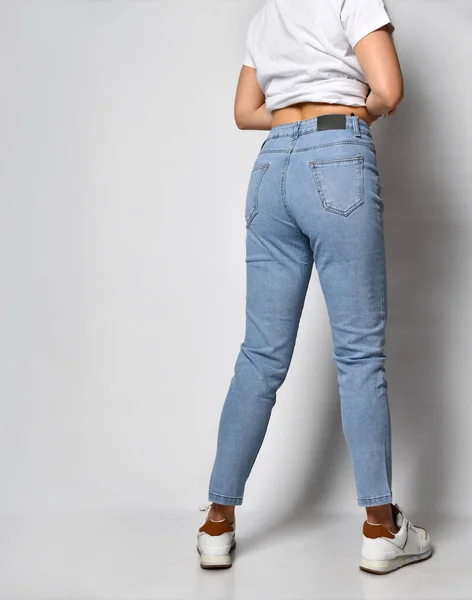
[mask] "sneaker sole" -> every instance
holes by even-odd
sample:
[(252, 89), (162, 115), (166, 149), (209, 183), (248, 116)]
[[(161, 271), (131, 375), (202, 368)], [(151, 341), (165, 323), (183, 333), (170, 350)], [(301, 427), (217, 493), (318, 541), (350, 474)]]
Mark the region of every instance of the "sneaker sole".
[(401, 556), (389, 561), (377, 561), (362, 559), (361, 563), (359, 566), (360, 570), (370, 573), (380, 575), (387, 574), (406, 566), (428, 560), (432, 555), (432, 549), (430, 549), (422, 554), (406, 556)]
[(197, 544), (197, 549), (200, 555), (200, 565), (202, 569), (226, 569), (232, 567), (232, 558), (231, 554), (236, 546), (236, 541), (234, 541), (230, 550), (228, 554), (220, 555), (210, 555), (202, 554), (200, 549)]

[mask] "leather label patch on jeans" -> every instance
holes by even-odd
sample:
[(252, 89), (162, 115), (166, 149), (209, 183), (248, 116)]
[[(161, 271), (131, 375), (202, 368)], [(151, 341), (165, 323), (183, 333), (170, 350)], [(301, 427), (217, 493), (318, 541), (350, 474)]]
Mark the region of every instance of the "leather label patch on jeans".
[(346, 115), (342, 114), (329, 114), (317, 117), (317, 131), (325, 130), (340, 129), (346, 129)]

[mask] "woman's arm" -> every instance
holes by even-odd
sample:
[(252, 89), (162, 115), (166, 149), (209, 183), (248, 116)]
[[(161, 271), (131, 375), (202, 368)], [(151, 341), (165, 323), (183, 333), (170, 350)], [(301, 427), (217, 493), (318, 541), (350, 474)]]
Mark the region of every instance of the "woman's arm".
[[(387, 25), (370, 33), (364, 37), (355, 45), (354, 50), (365, 75), (371, 91), (366, 99), (366, 108), (372, 116), (372, 121), (386, 113), (392, 113), (396, 108), (403, 98), (403, 79), (398, 58), (391, 34)], [(265, 104), (265, 97), (256, 78), (256, 69), (243, 65), (240, 74), (236, 94), (234, 109), (234, 115), (237, 126), (241, 129), (262, 130), (270, 130), (272, 126), (272, 115), (267, 112)]]
[(234, 109), (234, 116), (238, 129), (263, 130), (270, 130), (272, 126), (272, 115), (267, 112), (265, 102), (265, 97), (260, 87), (256, 77), (256, 69), (243, 65), (240, 74), (236, 94)]
[(403, 84), (403, 78), (397, 54), (389, 28), (385, 26), (370, 33), (364, 37), (355, 45), (354, 50), (365, 75), (371, 91), (367, 97), (366, 104), (367, 110), (373, 115), (380, 116), (386, 113), (392, 113), (396, 108), (403, 98), (404, 93)]

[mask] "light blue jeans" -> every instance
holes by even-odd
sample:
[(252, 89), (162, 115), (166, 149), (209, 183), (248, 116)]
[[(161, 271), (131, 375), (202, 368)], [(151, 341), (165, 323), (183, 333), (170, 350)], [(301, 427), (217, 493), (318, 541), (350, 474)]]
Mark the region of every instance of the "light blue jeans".
[(220, 418), (216, 456), (209, 484), (209, 501), (227, 505), (242, 505), (246, 483), (263, 441), (279, 388), (285, 380), (293, 354), (300, 319), (314, 262), (316, 267), (329, 314), (341, 402), (343, 431), (352, 457), (359, 506), (374, 506), (391, 502), (391, 444), (390, 419), (385, 372), (386, 281), (382, 202), (374, 143), (368, 123), (355, 116), (346, 116), (345, 129), (317, 129), (317, 118), (276, 126), (269, 133), (255, 162), (250, 178), (245, 208), (246, 226), (246, 329)]

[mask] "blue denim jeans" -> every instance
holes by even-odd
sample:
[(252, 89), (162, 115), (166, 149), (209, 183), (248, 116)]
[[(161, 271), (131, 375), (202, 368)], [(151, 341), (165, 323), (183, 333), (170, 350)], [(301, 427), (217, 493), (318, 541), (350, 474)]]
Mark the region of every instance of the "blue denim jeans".
[(361, 507), (391, 503), (391, 446), (390, 419), (385, 372), (386, 281), (382, 202), (374, 141), (368, 123), (355, 116), (346, 116), (346, 129), (317, 129), (317, 117), (273, 127), (262, 146), (251, 173), (245, 207), (246, 229), (246, 328), (220, 418), (216, 454), (209, 486), (209, 501), (228, 505), (242, 505), (246, 483), (263, 441), (279, 388), (285, 380), (293, 354), (300, 319), (314, 262), (318, 273), (329, 316), (333, 343), (333, 357), (337, 368), (344, 434), (351, 454), (357, 491), (357, 502)]

